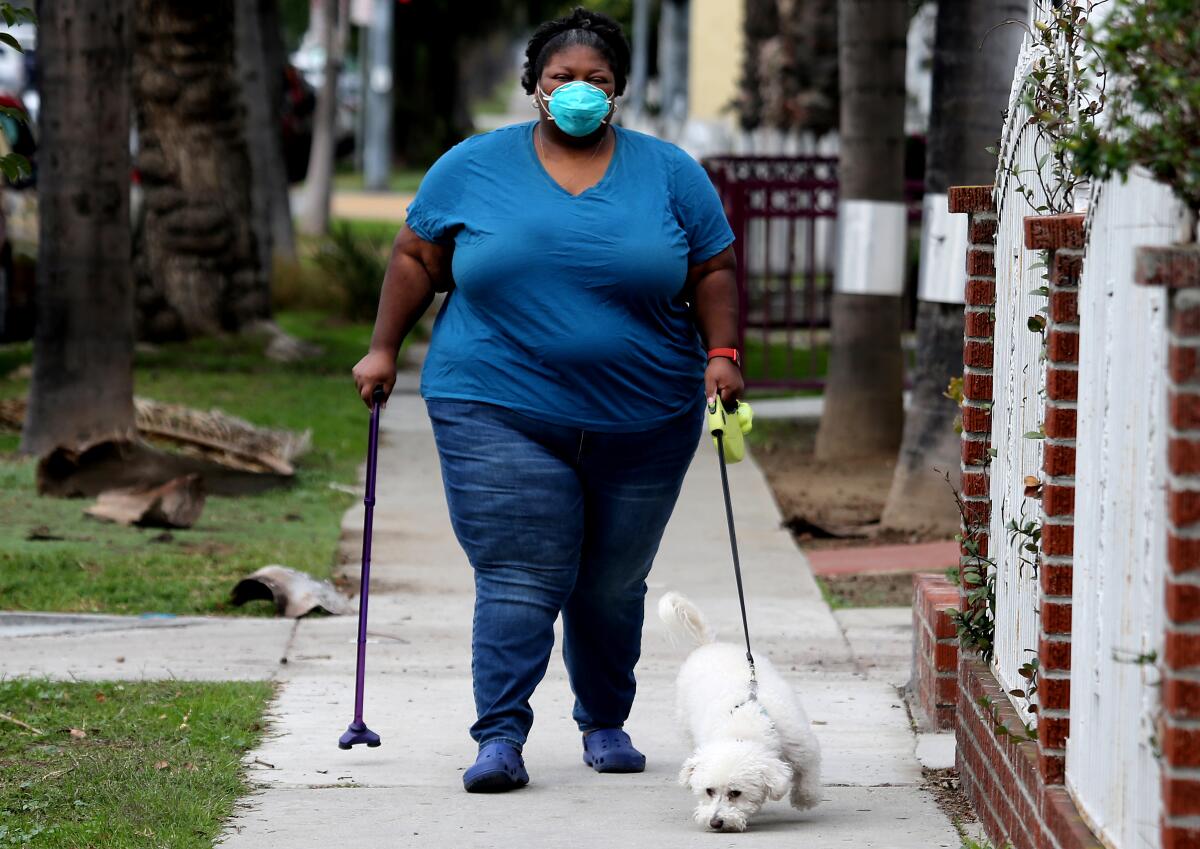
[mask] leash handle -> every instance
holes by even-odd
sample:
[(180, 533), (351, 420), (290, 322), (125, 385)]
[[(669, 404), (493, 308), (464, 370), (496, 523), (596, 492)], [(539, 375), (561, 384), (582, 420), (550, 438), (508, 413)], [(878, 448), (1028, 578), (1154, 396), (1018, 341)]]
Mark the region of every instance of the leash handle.
[[(718, 390), (706, 405), (708, 430), (713, 435), (714, 445), (727, 463), (738, 463), (745, 457), (745, 444), (744, 435), (753, 429), (753, 412), (748, 402), (735, 402), (731, 408), (726, 408)], [(718, 434), (722, 438), (718, 442)]]
[(752, 654), (744, 596), (743, 584), (731, 500), (723, 442), (723, 431), (714, 431), (714, 437), (717, 442), (717, 452), (730, 539), (731, 549), (746, 647), (746, 655), (750, 668), (751, 700), (757, 697), (757, 683), (754, 660)]

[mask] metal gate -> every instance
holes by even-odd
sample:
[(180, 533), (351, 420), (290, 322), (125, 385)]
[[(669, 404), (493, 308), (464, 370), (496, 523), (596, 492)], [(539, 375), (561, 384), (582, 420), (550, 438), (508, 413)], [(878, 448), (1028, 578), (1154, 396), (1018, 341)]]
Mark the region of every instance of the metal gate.
[[(739, 346), (743, 352), (746, 385), (770, 389), (822, 389), (828, 363), (830, 311), (833, 288), (838, 198), (838, 158), (817, 156), (715, 156), (702, 161), (718, 191), (734, 234), (739, 296)], [(920, 180), (906, 183), (911, 223), (919, 227), (922, 188)]]
[(717, 156), (703, 162), (722, 199), (725, 211), (736, 237), (737, 277), (739, 296), (739, 343), (744, 355), (744, 375), (749, 386), (783, 388), (821, 388), (826, 370), (838, 194), (836, 157), (755, 157)]

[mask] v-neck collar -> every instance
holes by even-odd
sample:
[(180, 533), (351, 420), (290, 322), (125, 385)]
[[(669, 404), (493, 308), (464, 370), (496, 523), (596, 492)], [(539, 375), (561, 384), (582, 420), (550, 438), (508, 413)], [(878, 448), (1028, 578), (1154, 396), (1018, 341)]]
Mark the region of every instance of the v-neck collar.
[(525, 148), (532, 161), (533, 166), (552, 187), (566, 197), (574, 200), (581, 199), (605, 185), (611, 178), (617, 167), (618, 161), (624, 146), (620, 138), (620, 129), (615, 125), (610, 125), (613, 131), (614, 147), (610, 160), (604, 173), (598, 181), (577, 194), (573, 194), (561, 185), (548, 171), (539, 157), (536, 149), (534, 135), (537, 131), (538, 121), (534, 120), (529, 125), (530, 129), (525, 136)]

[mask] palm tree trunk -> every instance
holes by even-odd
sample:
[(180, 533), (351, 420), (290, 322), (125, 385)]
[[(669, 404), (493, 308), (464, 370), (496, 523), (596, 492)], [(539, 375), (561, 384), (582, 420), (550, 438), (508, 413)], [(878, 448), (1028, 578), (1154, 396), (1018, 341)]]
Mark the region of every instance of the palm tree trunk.
[(295, 249), (281, 131), (281, 109), (284, 54), (279, 27), (277, 0), (246, 0), (237, 4), (236, 49), (245, 117), (245, 136), (251, 167), (251, 204), (259, 262), (269, 273), (275, 256), (295, 258)]
[[(902, 279), (903, 239), (894, 237), (881, 239), (883, 246), (899, 240), (894, 256), (879, 256), (880, 244), (866, 240), (845, 246), (839, 253), (840, 266), (831, 308), (831, 354), (824, 409), (816, 443), (816, 457), (825, 462), (854, 457), (893, 454), (899, 446), (903, 420), (902, 398), (901, 299), (891, 281)], [(903, 214), (905, 75), (906, 36), (909, 18), (907, 0), (839, 0), (840, 158), (839, 183), (843, 211), (849, 202), (866, 201), (860, 208), (881, 218), (892, 232), (903, 226), (896, 217)], [(851, 250), (862, 256), (874, 254), (871, 264), (881, 280), (849, 281), (846, 272)], [(844, 287), (855, 282), (865, 283), (868, 294), (846, 292)]]
[(134, 88), (139, 130), (137, 165), (144, 185), (146, 213), (138, 259), (141, 332), (149, 338), (206, 335), (235, 330), (269, 315), (270, 306), (267, 274), (258, 255), (251, 211), (251, 168), (245, 140), (234, 46), (234, 0), (194, 3), (187, 0), (137, 0)]
[(130, 52), (133, 18), (133, 0), (44, 0), (38, 4), (39, 28), (38, 54), (41, 72), (40, 155), (39, 200), (40, 239), (37, 272), (37, 313), (33, 374), (21, 448), (27, 453), (43, 455), (60, 446), (77, 450), (104, 440), (132, 438), (136, 433), (132, 398), (133, 308), (130, 266), (129, 155), (130, 103)]
[[(996, 27), (1006, 19), (1025, 20), (1029, 13), (1027, 0), (959, 0), (939, 3), (935, 37), (930, 124), (926, 174), (927, 227), (965, 227), (965, 221), (943, 222), (946, 191), (953, 185), (990, 184), (994, 178), (997, 160), (985, 150), (999, 138), (1022, 32), (1018, 26)], [(957, 404), (944, 396), (949, 380), (962, 374), (964, 256), (944, 257), (963, 278), (957, 292), (919, 302), (917, 318), (917, 361), (902, 445), (881, 523), (887, 528), (953, 533), (960, 523), (957, 508), (945, 478), (947, 473), (956, 485), (959, 477), (960, 440), (954, 429)]]
[(273, 175), (267, 189), (271, 194), (271, 236), (273, 256), (295, 261), (297, 254), (285, 153), (281, 134), (282, 130), (287, 49), (284, 40), (278, 0), (260, 0), (260, 23), (266, 78), (266, 89), (270, 111), (270, 125), (278, 143), (278, 157), (271, 165)]

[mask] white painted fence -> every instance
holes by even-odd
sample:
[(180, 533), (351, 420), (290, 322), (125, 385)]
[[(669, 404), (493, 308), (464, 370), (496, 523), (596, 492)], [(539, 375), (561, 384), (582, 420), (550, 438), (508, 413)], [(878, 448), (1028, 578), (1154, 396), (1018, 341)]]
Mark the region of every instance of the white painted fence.
[[(1160, 846), (1161, 766), (1157, 757), (1156, 720), (1160, 713), (1158, 660), (1163, 653), (1167, 475), (1166, 298), (1162, 289), (1138, 287), (1134, 282), (1134, 252), (1142, 245), (1167, 245), (1176, 239), (1179, 205), (1166, 188), (1135, 172), (1126, 183), (1112, 181), (1097, 187), (1088, 212), (1088, 234), (1079, 293), (1080, 332), (1073, 557), (1070, 729), (1066, 747), (1066, 786), (1081, 814), (1108, 849), (1140, 849)], [(1038, 160), (1043, 152), (1016, 94), (1037, 53), (1027, 39), (1019, 61), (1000, 161), (1006, 165), (995, 184), (999, 223), (996, 245), (997, 297), (994, 349), (991, 555), (997, 566), (994, 673), (1006, 690), (1027, 686), (1016, 670), (1035, 655), (1038, 639), (1038, 584), (1030, 565), (1022, 564), (1007, 525), (1023, 515), (1041, 522), (1040, 503), (1022, 496), (1026, 475), (1041, 477), (1042, 441), (1024, 436), (1040, 430), (1044, 412), (1044, 373), (1040, 338), (1026, 324), (1047, 302), (1032, 292), (1044, 284), (1040, 256), (1024, 248), (1022, 219), (1032, 211), (1017, 189), (1021, 185), (1040, 187)], [(1030, 724), (1036, 720), (1024, 698), (1011, 699)]]
[[(1038, 580), (1032, 565), (1022, 562), (1021, 539), (1010, 543), (1009, 521), (1023, 522), (1040, 514), (1040, 502), (1024, 497), (1026, 475), (1041, 476), (1042, 440), (1025, 437), (1040, 430), (1044, 414), (1042, 336), (1028, 329), (1028, 318), (1046, 306), (1046, 298), (1032, 293), (1045, 284), (1040, 252), (1025, 249), (1023, 218), (1033, 212), (1031, 205), (1018, 190), (1023, 183), (1040, 192), (1037, 158), (1044, 152), (1032, 127), (1026, 125), (1030, 114), (1017, 97), (1023, 81), (1038, 53), (1027, 35), (1018, 62), (1000, 160), (1021, 173), (1019, 178), (1003, 172), (997, 175), (996, 197), (999, 222), (995, 250), (996, 280), (996, 312), (994, 344), (992, 445), (996, 453), (990, 468), (991, 519), (989, 552), (996, 565), (996, 620), (993, 671), (1006, 691), (1028, 685), (1017, 671), (1021, 665), (1036, 657), (1038, 642)], [(1013, 697), (1014, 704), (1027, 722), (1032, 722), (1027, 700)]]
[(1070, 738), (1067, 743), (1066, 778), (1069, 791), (1094, 831), (1113, 849), (1138, 849), (1159, 845), (1160, 767), (1155, 757), (1153, 737), (1159, 697), (1157, 669), (1151, 657), (1162, 656), (1166, 510), (1165, 292), (1133, 284), (1135, 247), (1173, 242), (1176, 205), (1167, 188), (1134, 174), (1128, 183), (1105, 183), (1091, 206), (1087, 249), (1080, 289), (1080, 356), (1074, 556)]

